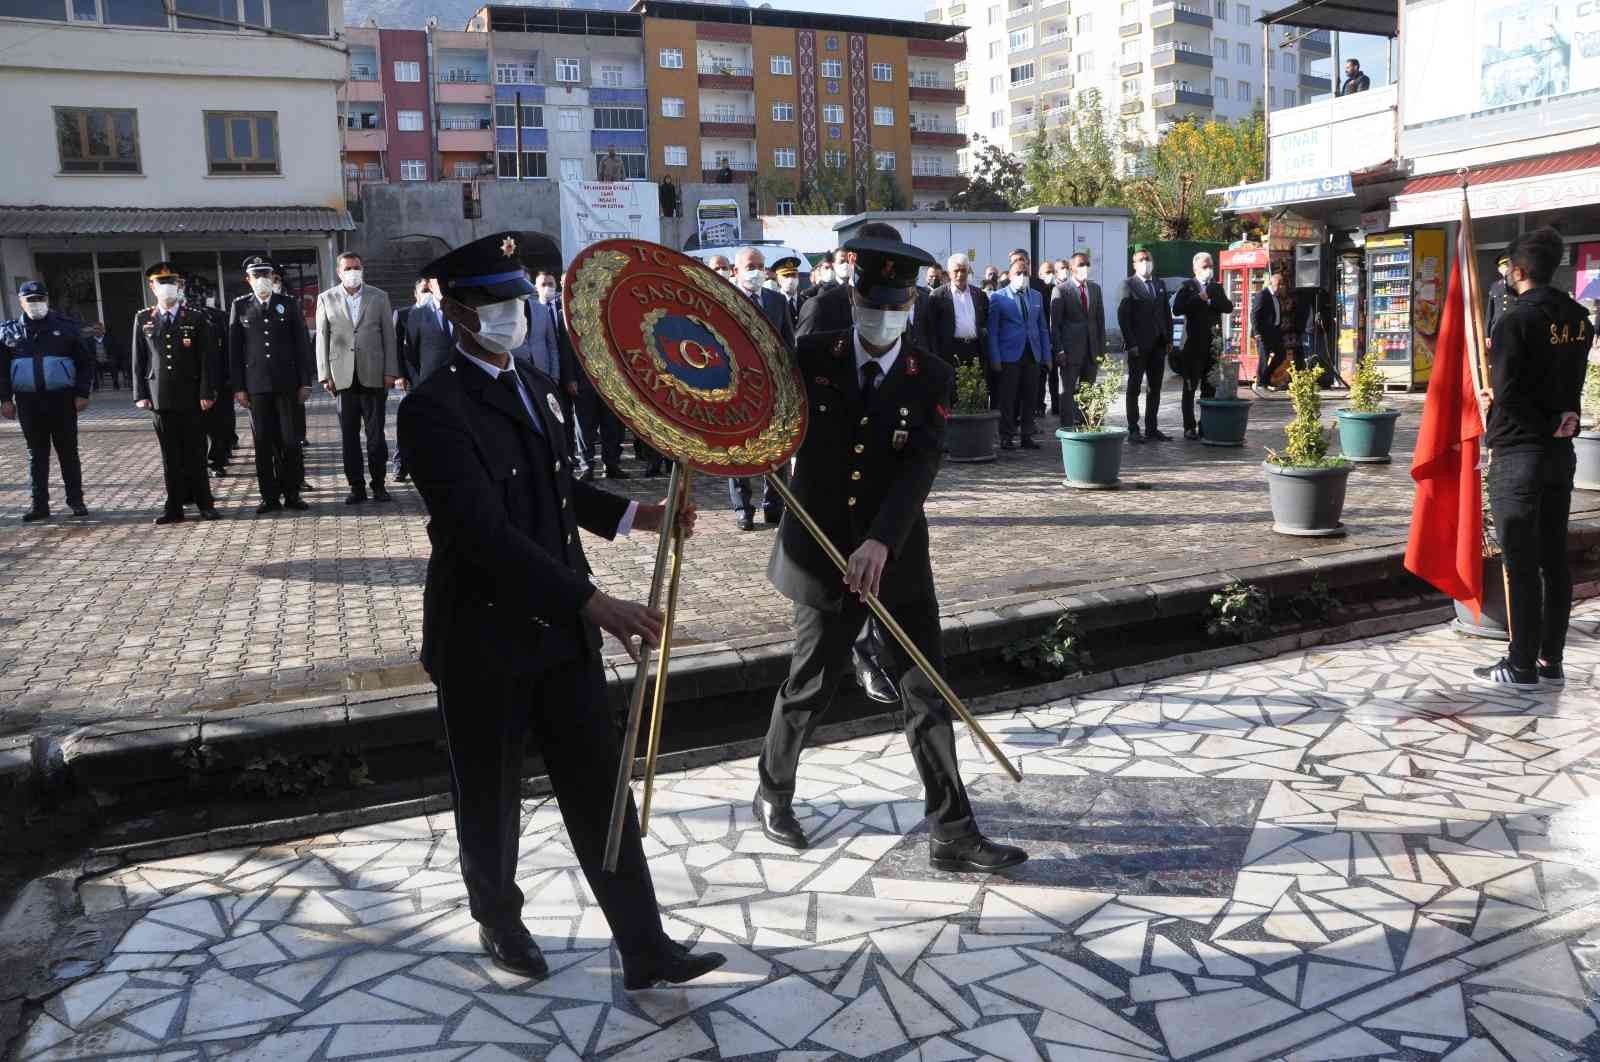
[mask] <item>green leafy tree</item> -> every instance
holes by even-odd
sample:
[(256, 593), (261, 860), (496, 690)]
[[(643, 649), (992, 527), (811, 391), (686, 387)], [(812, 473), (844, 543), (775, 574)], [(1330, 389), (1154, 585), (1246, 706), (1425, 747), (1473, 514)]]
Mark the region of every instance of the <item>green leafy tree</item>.
[(869, 182), (867, 197), (867, 209), (879, 211), (895, 211), (909, 209), (909, 204), (895, 173), (889, 171), (875, 170)]
[(1064, 120), (1053, 127), (1046, 128), (1044, 114), (1040, 113), (1034, 134), (1030, 137), (1023, 156), (1023, 170), (1027, 188), (1025, 205), (1062, 205), (1100, 207), (1125, 205), (1120, 161), (1123, 155), (1123, 133), (1119, 123), (1107, 114), (1097, 90), (1084, 92), (1066, 111)]
[(948, 200), (950, 209), (960, 211), (1011, 212), (1027, 204), (1027, 184), (1021, 159), (989, 142), (979, 134), (972, 138), (973, 149), (970, 155), (969, 173), (961, 186)]
[(853, 182), (848, 166), (829, 163), (825, 158), (817, 164), (813, 180), (804, 184), (796, 206), (802, 213), (815, 214), (830, 214), (847, 212), (853, 201)]
[(1135, 175), (1126, 185), (1127, 204), (1135, 211), (1132, 240), (1233, 240), (1242, 234), (1242, 222), (1218, 216), (1215, 201), (1205, 189), (1262, 180), (1266, 147), (1264, 115), (1259, 107), (1250, 115), (1237, 121), (1185, 119), (1174, 124), (1155, 144), (1142, 149), (1133, 168)]

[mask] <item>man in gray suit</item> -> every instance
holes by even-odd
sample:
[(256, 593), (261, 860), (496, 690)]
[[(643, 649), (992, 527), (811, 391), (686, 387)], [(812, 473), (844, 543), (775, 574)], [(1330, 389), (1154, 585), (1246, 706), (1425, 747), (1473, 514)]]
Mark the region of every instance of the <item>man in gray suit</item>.
[(1082, 422), (1082, 414), (1074, 398), (1080, 382), (1093, 382), (1096, 372), (1096, 361), (1106, 347), (1103, 296), (1099, 285), (1089, 280), (1090, 262), (1087, 254), (1080, 252), (1070, 258), (1071, 274), (1066, 281), (1057, 285), (1050, 301), (1050, 337), (1056, 363), (1059, 367), (1062, 392), (1059, 408), (1062, 427), (1077, 428)]
[(341, 285), (319, 294), (316, 312), (316, 356), (319, 378), (324, 389), (337, 398), (343, 460), (350, 491), (345, 503), (357, 505), (368, 500), (362, 465), (361, 433), (365, 433), (365, 451), (374, 500), (387, 501), (391, 498), (384, 486), (388, 455), (385, 427), (386, 396), (400, 374), (393, 315), (387, 294), (380, 289), (364, 287), (361, 256), (347, 252), (337, 259)]
[[(779, 334), (787, 351), (792, 356), (795, 350), (795, 331), (789, 315), (787, 302), (782, 294), (762, 287), (768, 278), (762, 251), (754, 247), (744, 247), (735, 256), (735, 282), (739, 290), (761, 310)], [(754, 508), (751, 478), (740, 477), (729, 480), (730, 498), (739, 528), (745, 531), (754, 531)], [(762, 481), (762, 507), (764, 523), (775, 526), (782, 517), (783, 505), (781, 497), (771, 491), (764, 476)], [(787, 476), (787, 468), (779, 474)]]

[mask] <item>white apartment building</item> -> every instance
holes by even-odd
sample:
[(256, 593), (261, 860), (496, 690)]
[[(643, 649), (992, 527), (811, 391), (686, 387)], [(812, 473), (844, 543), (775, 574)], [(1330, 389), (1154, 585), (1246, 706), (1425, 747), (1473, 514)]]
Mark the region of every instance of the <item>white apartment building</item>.
[(929, 20), (967, 26), (967, 61), (957, 76), (966, 93), (966, 106), (958, 118), (964, 133), (980, 135), (1007, 151), (1018, 151), (1042, 121), (1047, 129), (1064, 120), (1068, 108), (1090, 91), (1098, 91), (1107, 114), (1124, 122), (1131, 139), (1150, 141), (1170, 123), (1188, 115), (1235, 120), (1264, 102), (1271, 110), (1295, 106), (1332, 92), (1327, 70), (1331, 44), (1325, 32), (1302, 34), (1275, 28), (1272, 36), (1270, 85), (1263, 76), (1263, 27), (1254, 20), (1274, 4), (1249, 0), (956, 0), (926, 13)]

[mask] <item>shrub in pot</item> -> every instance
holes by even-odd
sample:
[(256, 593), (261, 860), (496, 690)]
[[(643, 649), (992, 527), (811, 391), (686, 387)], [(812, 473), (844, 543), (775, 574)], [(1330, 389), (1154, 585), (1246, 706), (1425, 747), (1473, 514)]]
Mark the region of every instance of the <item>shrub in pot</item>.
[(950, 461), (971, 463), (993, 461), (996, 457), (999, 412), (989, 408), (988, 381), (982, 361), (975, 359), (957, 367), (954, 407), (948, 419), (946, 429), (946, 447)]
[(1107, 415), (1123, 394), (1124, 382), (1109, 355), (1101, 354), (1093, 380), (1081, 383), (1075, 396), (1084, 423), (1077, 429), (1058, 429), (1056, 434), (1061, 446), (1066, 486), (1082, 489), (1114, 489), (1118, 484), (1125, 433), (1122, 429), (1108, 429), (1105, 424)]
[(1289, 392), (1295, 415), (1285, 429), (1286, 442), (1282, 451), (1270, 451), (1264, 464), (1274, 522), (1273, 531), (1293, 536), (1331, 536), (1345, 533), (1341, 518), (1351, 464), (1343, 458), (1328, 456), (1327, 430), (1320, 420), (1319, 371), (1307, 369), (1290, 369)]
[(1600, 391), (1600, 364), (1591, 361), (1587, 368), (1582, 403), (1585, 409), (1594, 411), (1588, 430), (1580, 432), (1574, 440), (1577, 461), (1574, 485), (1577, 489), (1590, 490), (1600, 490), (1600, 429)]
[(1214, 397), (1197, 399), (1200, 409), (1201, 442), (1209, 446), (1241, 447), (1244, 443), (1252, 403), (1247, 399), (1238, 398), (1238, 364), (1235, 359), (1221, 357), (1221, 339), (1213, 339), (1213, 363), (1208, 377)]
[(1383, 405), (1385, 380), (1374, 353), (1370, 353), (1358, 362), (1350, 381), (1349, 404), (1336, 412), (1341, 450), (1344, 459), (1360, 463), (1390, 463), (1396, 423), (1401, 412)]

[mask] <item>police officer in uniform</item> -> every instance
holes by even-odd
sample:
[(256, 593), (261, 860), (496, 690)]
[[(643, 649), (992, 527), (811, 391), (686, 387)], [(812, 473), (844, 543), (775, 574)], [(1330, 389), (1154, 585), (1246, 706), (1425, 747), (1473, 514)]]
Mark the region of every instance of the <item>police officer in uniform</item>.
[[(755, 815), (771, 841), (804, 849), (808, 842), (792, 808), (799, 757), (808, 736), (825, 713), (850, 665), (850, 648), (868, 611), (860, 592), (876, 592), (936, 669), (942, 666), (939, 608), (932, 576), (924, 504), (941, 464), (955, 370), (908, 339), (906, 331), (920, 267), (936, 263), (925, 251), (895, 239), (860, 236), (845, 245), (855, 257), (852, 328), (810, 335), (799, 340), (797, 359), (809, 394), (810, 424), (793, 472), (793, 492), (849, 563), (844, 578), (791, 512), (785, 513), (767, 573), (778, 590), (795, 603), (795, 642), (789, 676), (777, 694), (759, 765), (760, 783), (754, 802)], [(940, 870), (994, 871), (1025, 861), (1023, 850), (989, 841), (979, 833), (958, 767), (950, 710), (931, 683), (892, 642), (886, 649), (900, 680), (906, 737), (925, 790), (925, 809), (930, 821), (930, 862)]]
[[(294, 434), (300, 454), (301, 482), (300, 494), (311, 493), (317, 489), (305, 476), (306, 459), (305, 454), (308, 443), (307, 412), (307, 398), (302, 398), (294, 408)], [(273, 262), (273, 293), (279, 295), (285, 295), (293, 305), (298, 306), (298, 297), (285, 294), (283, 280), (285, 272), (281, 263)], [(315, 341), (308, 330), (307, 336), (315, 359)]]
[(1508, 286), (1506, 278), (1510, 268), (1511, 261), (1509, 255), (1502, 254), (1497, 260), (1497, 269), (1500, 277), (1490, 286), (1486, 304), (1485, 335), (1492, 338), (1495, 326), (1500, 318), (1509, 310), (1516, 297), (1516, 293)]
[(206, 474), (207, 417), (215, 405), (216, 377), (220, 362), (217, 342), (208, 315), (183, 301), (183, 279), (170, 262), (158, 262), (144, 274), (157, 305), (142, 309), (135, 315), (132, 339), (135, 406), (151, 412), (161, 451), (166, 494), (164, 512), (153, 523), (164, 526), (184, 521), (185, 501), (193, 501), (205, 521), (219, 519)]
[(315, 367), (309, 337), (297, 302), (273, 291), (274, 265), (258, 255), (246, 260), (243, 267), (252, 292), (235, 300), (230, 311), (228, 348), (231, 360), (229, 376), (238, 405), (250, 411), (258, 481), (262, 498), (257, 514), (275, 513), (286, 507), (301, 511), (309, 507), (300, 494), (303, 477), (303, 455), (296, 427), (299, 410), (309, 396)]
[[(721, 954), (690, 954), (665, 935), (631, 799), (616, 872), (602, 868), (621, 747), (607, 705), (599, 631), (656, 642), (661, 632), (661, 614), (596, 590), (578, 534), (580, 528), (603, 538), (660, 528), (664, 507), (634, 503), (573, 478), (567, 461), (560, 399), (554, 382), (511, 357), (526, 335), (526, 298), (535, 291), (521, 268), (518, 249), (534, 245), (528, 233), (502, 232), (466, 245), (431, 263), (427, 272), (459, 347), (446, 368), (419, 382), (399, 408), (397, 438), (431, 518), (427, 531), (433, 546), (425, 590), (422, 662), (436, 685), (446, 734), (462, 872), (481, 943), (494, 964), (523, 976), (541, 978), (548, 967), (520, 917), (524, 898), (517, 885), (521, 778), (528, 732), (536, 737), (577, 858), (614, 934), (627, 990), (692, 980), (722, 965)], [(692, 507), (680, 525), (692, 531)]]
[(49, 457), (52, 446), (57, 454), (68, 506), (77, 518), (89, 515), (84, 502), (76, 417), (89, 406), (95, 371), (93, 346), (74, 320), (50, 308), (46, 286), (40, 281), (23, 282), (18, 293), (24, 309), (23, 317), (0, 323), (0, 417), (19, 420), (30, 455), (31, 509), (22, 516), (25, 523), (49, 518)]

